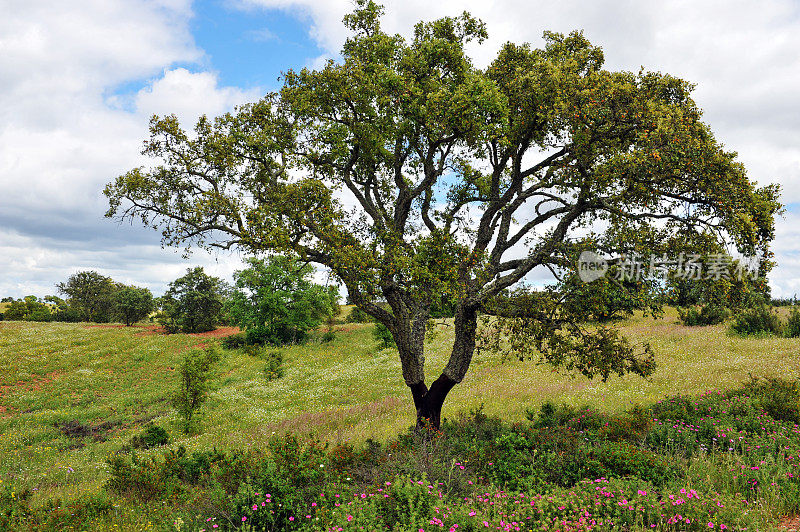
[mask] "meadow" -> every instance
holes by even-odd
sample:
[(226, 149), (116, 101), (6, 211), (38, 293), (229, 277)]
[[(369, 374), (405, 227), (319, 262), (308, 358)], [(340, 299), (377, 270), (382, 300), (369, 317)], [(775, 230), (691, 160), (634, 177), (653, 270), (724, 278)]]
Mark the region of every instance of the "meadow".
[[(338, 323), (335, 340), (322, 344), (315, 337), (307, 344), (283, 348), (285, 376), (268, 382), (262, 373), (263, 361), (240, 350), (226, 350), (214, 369), (211, 396), (202, 410), (199, 434), (183, 435), (178, 418), (168, 401), (176, 382), (175, 368), (187, 350), (217, 341), (210, 335), (158, 334), (147, 328), (54, 323), (0, 322), (0, 485), (6, 489), (30, 489), (32, 506), (55, 498), (65, 501), (100, 492), (109, 475), (108, 459), (151, 421), (166, 429), (172, 439), (168, 449), (185, 448), (188, 453), (210, 450), (263, 449), (286, 433), (311, 436), (338, 448), (362, 449), (367, 441), (390, 443), (414, 423), (411, 397), (402, 381), (396, 350), (378, 348), (370, 324)], [(674, 310), (670, 309), (659, 319), (634, 317), (621, 323), (624, 333), (632, 342), (649, 341), (657, 355), (658, 369), (649, 381), (631, 375), (604, 383), (554, 372), (551, 367), (477, 354), (466, 379), (452, 391), (444, 406), (443, 417), (454, 419), (473, 411), (511, 423), (523, 421), (546, 402), (576, 407), (588, 405), (601, 415), (614, 415), (679, 394), (697, 395), (710, 390), (728, 390), (746, 383), (751, 376), (796, 379), (800, 373), (800, 339), (771, 337), (745, 338), (730, 334), (725, 326), (687, 327), (678, 324)], [(164, 501), (133, 502), (121, 499), (114, 503), (114, 517), (95, 528), (102, 529), (110, 522), (127, 530), (180, 528)], [(445, 362), (452, 339), (450, 324), (443, 320), (426, 346), (429, 381)]]

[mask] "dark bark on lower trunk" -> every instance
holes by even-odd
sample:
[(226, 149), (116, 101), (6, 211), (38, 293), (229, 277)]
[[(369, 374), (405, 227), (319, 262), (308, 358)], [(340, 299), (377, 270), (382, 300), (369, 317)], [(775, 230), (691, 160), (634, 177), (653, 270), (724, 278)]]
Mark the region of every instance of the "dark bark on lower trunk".
[(463, 379), (470, 365), (475, 347), (475, 336), (477, 325), (477, 307), (462, 307), (457, 310), (454, 322), (455, 332), (455, 340), (452, 352), (449, 360), (441, 375), (434, 381), (429, 390), (426, 386), (423, 379), (410, 383), (406, 380), (411, 390), (417, 412), (417, 429), (428, 427), (438, 430), (441, 425), (441, 412), (443, 404), (450, 390)]
[(430, 388), (426, 390), (425, 383), (419, 383), (410, 387), (417, 411), (417, 429), (428, 428), (439, 429), (441, 425), (441, 412), (444, 401), (449, 392), (457, 383), (442, 373), (432, 384)]

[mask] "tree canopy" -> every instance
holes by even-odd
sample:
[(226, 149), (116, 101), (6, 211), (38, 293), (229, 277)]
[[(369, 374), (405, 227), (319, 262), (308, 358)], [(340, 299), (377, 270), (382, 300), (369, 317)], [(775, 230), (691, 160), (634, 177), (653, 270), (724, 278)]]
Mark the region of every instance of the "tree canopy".
[(332, 313), (336, 295), (327, 288), (312, 282), (313, 268), (291, 257), (273, 256), (266, 259), (252, 258), (247, 259), (248, 267), (234, 273), (235, 285), (228, 302), (228, 311), (235, 323), (245, 330), (250, 343), (260, 343), (283, 344), (304, 341), (309, 330), (318, 327), (326, 316)]
[[(567, 367), (592, 366), (597, 356), (608, 371), (648, 374), (653, 368), (649, 352), (629, 350), (611, 328), (591, 332), (567, 326), (568, 320), (533, 312), (508, 311), (507, 303), (493, 304), (536, 268), (569, 269), (583, 248), (608, 253), (673, 253), (689, 248), (699, 234), (745, 253), (767, 253), (779, 204), (777, 186), (756, 187), (735, 155), (717, 142), (691, 96), (692, 84), (665, 73), (605, 70), (603, 52), (580, 33), (544, 33), (544, 48), (506, 42), (486, 69), (477, 67), (464, 51), (468, 42), (481, 43), (488, 35), (483, 23), (467, 14), (417, 24), (410, 40), (382, 31), (382, 8), (371, 1), (360, 0), (343, 22), (350, 31), (340, 58), (316, 70), (287, 71), (280, 90), (214, 119), (201, 117), (191, 133), (183, 129), (175, 116), (153, 117), (143, 153), (154, 160), (154, 167), (133, 169), (106, 186), (110, 217), (135, 218), (161, 231), (165, 245), (288, 252), (328, 268), (346, 285), (350, 299), (390, 330), (397, 343), (404, 378), (413, 395), (419, 418), (437, 425), (444, 397), (467, 373), (474, 351), (479, 312), (505, 308), (515, 319), (534, 320), (542, 334), (558, 344), (558, 355), (549, 360)], [(431, 308), (444, 295), (454, 303), (454, 345), (448, 362), (429, 389), (425, 381), (424, 336)]]
[(114, 295), (115, 314), (128, 326), (145, 318), (154, 310), (155, 306), (153, 296), (149, 289), (132, 286), (120, 285)]
[(114, 295), (118, 287), (110, 277), (104, 276), (95, 271), (81, 271), (70, 276), (66, 282), (58, 283), (56, 286), (59, 292), (68, 296), (68, 304), (79, 313), (83, 321), (103, 323), (111, 320), (114, 312)]
[(218, 324), (223, 306), (222, 290), (223, 286), (220, 279), (206, 274), (202, 267), (187, 268), (186, 274), (170, 283), (167, 291), (161, 299), (162, 313), (160, 321), (168, 332), (175, 332), (196, 333), (214, 330)]

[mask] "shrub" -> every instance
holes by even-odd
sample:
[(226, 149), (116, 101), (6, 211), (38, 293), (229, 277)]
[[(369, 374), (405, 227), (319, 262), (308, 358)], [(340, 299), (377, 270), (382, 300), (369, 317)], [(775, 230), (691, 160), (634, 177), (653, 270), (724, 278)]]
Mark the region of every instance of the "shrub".
[(658, 455), (653, 452), (641, 449), (628, 442), (601, 442), (589, 455), (601, 463), (608, 471), (607, 477), (616, 477), (635, 476), (658, 486), (662, 486), (675, 479), (680, 477), (680, 468), (671, 464), (667, 458)]
[(783, 331), (780, 320), (776, 313), (769, 307), (763, 304), (751, 307), (742, 311), (735, 316), (731, 327), (733, 331), (744, 336), (768, 333), (779, 334)]
[(786, 336), (792, 338), (800, 337), (800, 308), (794, 306), (791, 311), (786, 325)]
[(334, 340), (336, 336), (334, 331), (330, 330), (324, 333), (321, 339), (322, 344), (323, 343), (328, 343)]
[(373, 331), (373, 335), (375, 339), (379, 342), (379, 349), (387, 348), (391, 348), (396, 347), (396, 344), (394, 338), (389, 330), (386, 326), (381, 323), (376, 323)]
[(226, 349), (235, 349), (243, 347), (246, 343), (246, 338), (244, 333), (239, 333), (222, 338), (221, 343), (222, 347)]
[(82, 317), (81, 312), (77, 309), (72, 307), (66, 306), (59, 306), (54, 315), (54, 320), (60, 322), (76, 323), (81, 321)]
[(165, 445), (169, 443), (169, 436), (165, 429), (157, 425), (149, 424), (141, 434), (136, 435), (131, 438), (130, 445), (135, 449), (148, 449), (159, 446)]
[(768, 377), (762, 379), (751, 377), (751, 380), (744, 387), (744, 391), (755, 398), (758, 405), (766, 411), (773, 419), (795, 423), (800, 423), (800, 387), (796, 381), (789, 381), (784, 379)]
[(715, 325), (721, 323), (730, 316), (727, 309), (719, 305), (707, 304), (698, 309), (697, 307), (690, 307), (686, 309), (678, 308), (679, 319), (684, 325), (691, 326), (702, 326)]
[(191, 430), (191, 424), (194, 413), (200, 408), (207, 398), (209, 372), (212, 365), (219, 360), (219, 354), (213, 346), (204, 350), (192, 350), (185, 357), (179, 369), (179, 386), (172, 398), (172, 404), (185, 421), (184, 429), (187, 433)]
[(43, 307), (35, 310), (29, 314), (25, 317), (26, 321), (37, 322), (49, 322), (53, 320), (53, 316), (50, 311), (47, 307)]
[(263, 372), (267, 380), (270, 381), (283, 377), (285, 373), (285, 370), (283, 366), (283, 355), (281, 351), (275, 350), (267, 352), (263, 355), (265, 359), (265, 364)]
[(25, 318), (27, 311), (27, 307), (23, 301), (19, 300), (20, 301), (12, 301), (6, 309), (5, 312), (5, 319), (10, 320), (22, 320)]

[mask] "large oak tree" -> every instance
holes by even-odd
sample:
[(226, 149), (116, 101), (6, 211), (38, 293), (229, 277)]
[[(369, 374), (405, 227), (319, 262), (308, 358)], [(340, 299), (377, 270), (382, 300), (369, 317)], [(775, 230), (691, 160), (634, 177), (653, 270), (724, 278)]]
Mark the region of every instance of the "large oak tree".
[[(289, 252), (330, 269), (346, 286), (350, 299), (391, 331), (398, 347), (403, 377), (413, 396), (419, 419), (438, 425), (443, 402), (450, 389), (465, 377), (475, 350), (479, 311), (490, 311), (521, 321), (520, 330), (531, 331), (545, 359), (589, 375), (632, 372), (648, 375), (654, 368), (648, 351), (638, 353), (609, 328), (584, 330), (563, 316), (555, 299), (528, 294), (517, 307), (506, 295), (535, 268), (570, 268), (578, 250), (592, 248), (611, 253), (677, 250), (704, 235), (746, 253), (767, 252), (777, 205), (777, 187), (757, 188), (738, 161), (716, 141), (690, 94), (692, 85), (668, 74), (619, 72), (603, 70), (603, 52), (579, 34), (546, 33), (544, 49), (507, 42), (487, 68), (477, 68), (464, 51), (466, 43), (486, 39), (485, 25), (468, 14), (417, 24), (410, 40), (381, 31), (381, 7), (362, 0), (343, 22), (352, 31), (337, 60), (318, 70), (287, 71), (281, 90), (212, 120), (202, 116), (191, 133), (183, 130), (174, 116), (154, 117), (143, 152), (155, 159), (154, 167), (131, 170), (106, 186), (110, 217), (136, 218), (162, 232), (164, 244), (265, 252)], [(448, 362), (428, 389), (425, 379), (424, 337), (431, 308), (445, 294), (455, 302), (454, 342)]]

